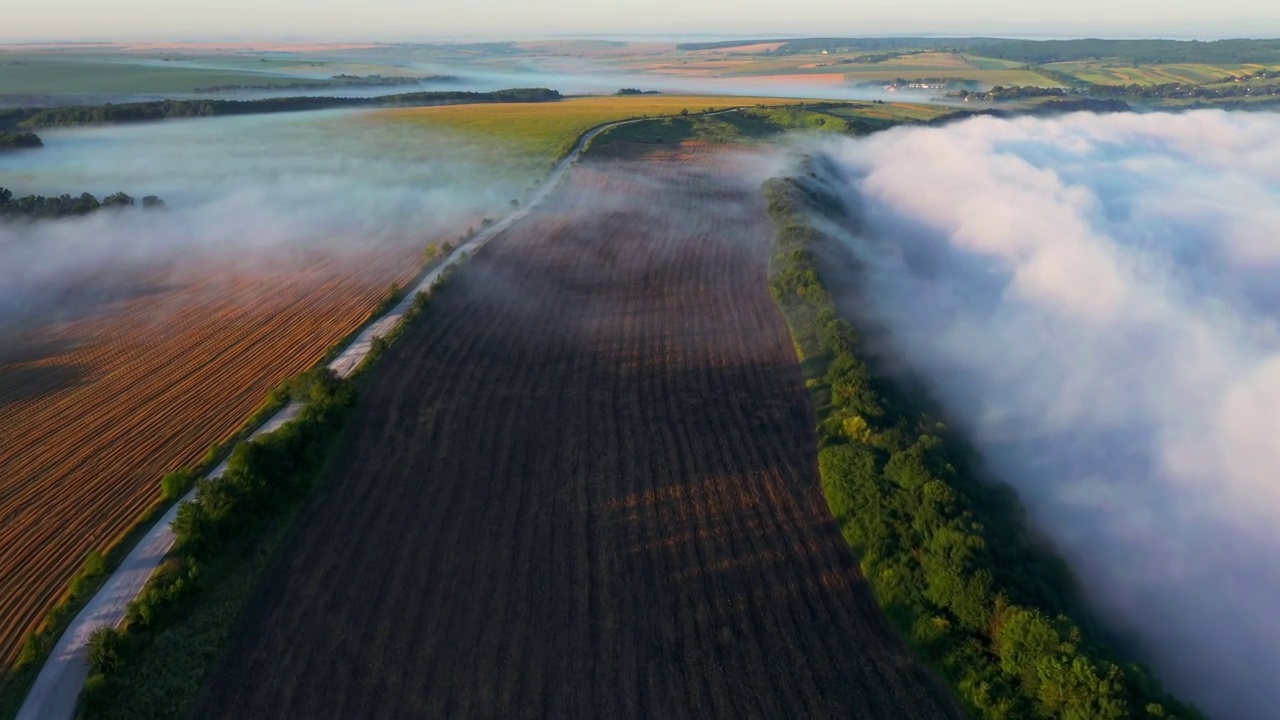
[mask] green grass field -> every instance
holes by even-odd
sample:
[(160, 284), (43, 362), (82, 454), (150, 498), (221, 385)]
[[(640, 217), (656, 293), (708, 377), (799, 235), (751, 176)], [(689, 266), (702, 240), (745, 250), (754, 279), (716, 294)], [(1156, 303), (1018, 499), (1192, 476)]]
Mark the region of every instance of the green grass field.
[(632, 69), (705, 77), (744, 79), (753, 77), (774, 78), (781, 76), (795, 76), (840, 74), (849, 83), (881, 82), (899, 79), (951, 78), (974, 81), (985, 86), (1004, 85), (1019, 85), (1056, 87), (1060, 84), (1024, 68), (1022, 63), (949, 52), (907, 53), (878, 62), (868, 62), (856, 55), (835, 54), (823, 55), (819, 53), (776, 56), (731, 54), (671, 54), (659, 57), (638, 57), (622, 63)]
[(1015, 61), (970, 55), (963, 56), (975, 69), (986, 70), (1000, 70), (1017, 69), (1021, 68), (1024, 64)]
[(1154, 85), (1175, 83), (1188, 84), (1199, 84), (1214, 83), (1226, 77), (1234, 77), (1269, 67), (1265, 65), (1233, 65), (1177, 64), (1140, 66), (1096, 61), (1053, 63), (1043, 67), (1047, 69), (1069, 74), (1089, 83), (1104, 85)]
[[(519, 157), (525, 165), (543, 168), (571, 150), (583, 132), (612, 121), (649, 117), (655, 121), (622, 126), (605, 133), (596, 142), (597, 146), (618, 142), (654, 144), (694, 140), (713, 143), (752, 141), (790, 131), (846, 133), (858, 128), (880, 127), (899, 122), (926, 121), (952, 112), (950, 108), (906, 103), (830, 102), (746, 97), (664, 96), (576, 97), (561, 102), (534, 104), (472, 105), (383, 110), (364, 116), (377, 123), (412, 124), (435, 133), (455, 133), (460, 142), (475, 142), (509, 162)], [(748, 108), (741, 112), (709, 116), (698, 116), (709, 109)], [(681, 116), (681, 111), (689, 110), (690, 116)]]
[(597, 97), (574, 98), (552, 103), (463, 105), (379, 111), (378, 117), (394, 122), (413, 123), (486, 135), (506, 142), (530, 155), (553, 160), (566, 155), (585, 131), (609, 122), (633, 118), (679, 115), (683, 109), (695, 114), (706, 110), (748, 106), (794, 104), (798, 100), (719, 96), (684, 96), (651, 95), (647, 96)]
[(887, 103), (879, 104), (862, 102), (864, 103), (848, 103), (841, 107), (822, 109), (826, 113), (853, 120), (869, 120), (887, 122), (915, 121), (920, 122), (932, 120), (953, 113), (954, 108), (944, 106), (908, 103)]
[(846, 133), (852, 129), (848, 120), (823, 112), (803, 109), (798, 106), (756, 107), (718, 115), (665, 117), (616, 127), (604, 133), (594, 142), (593, 149), (616, 142), (649, 144), (694, 141), (713, 143), (727, 143), (748, 142), (777, 135), (788, 130), (822, 133)]
[(807, 103), (781, 106), (760, 106), (717, 115), (684, 117), (678, 116), (619, 126), (603, 134), (596, 142), (596, 147), (616, 141), (647, 144), (683, 142), (689, 140), (714, 143), (751, 142), (774, 137), (786, 132), (857, 134), (896, 123), (928, 120), (947, 113), (947, 109), (908, 104), (843, 103)]

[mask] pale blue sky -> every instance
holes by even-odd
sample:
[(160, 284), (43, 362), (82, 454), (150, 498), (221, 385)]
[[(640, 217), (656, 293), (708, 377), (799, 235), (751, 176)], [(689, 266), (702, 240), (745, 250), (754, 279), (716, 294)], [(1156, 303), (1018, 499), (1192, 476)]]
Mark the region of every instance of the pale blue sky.
[(2, 0), (7, 7), (0, 15), (0, 40), (61, 39), (220, 39), (235, 38), (429, 39), (461, 36), (526, 38), (568, 34), (610, 33), (737, 34), (760, 36), (779, 34), (842, 35), (905, 33), (941, 33), (1072, 36), (1280, 36), (1280, 4), (1272, 0), (1224, 0), (1184, 3), (1173, 0), (740, 0), (423, 0), (40, 0)]

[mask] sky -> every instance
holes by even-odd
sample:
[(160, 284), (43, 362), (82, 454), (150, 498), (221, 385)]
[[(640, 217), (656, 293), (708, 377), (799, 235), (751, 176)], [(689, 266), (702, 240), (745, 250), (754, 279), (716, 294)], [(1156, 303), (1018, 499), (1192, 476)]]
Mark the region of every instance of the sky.
[(204, 0), (176, 3), (171, 0), (45, 0), (7, 5), (0, 23), (0, 41), (62, 40), (245, 39), (425, 40), (459, 38), (524, 38), (579, 34), (637, 35), (642, 34), (775, 36), (779, 35), (994, 34), (1015, 36), (1186, 37), (1255, 37), (1280, 35), (1280, 4), (1264, 0), (1219, 0), (1213, 3), (1172, 4), (1162, 0), (867, 0), (627, 0), (541, 0), (470, 0), (462, 3), (397, 0)]

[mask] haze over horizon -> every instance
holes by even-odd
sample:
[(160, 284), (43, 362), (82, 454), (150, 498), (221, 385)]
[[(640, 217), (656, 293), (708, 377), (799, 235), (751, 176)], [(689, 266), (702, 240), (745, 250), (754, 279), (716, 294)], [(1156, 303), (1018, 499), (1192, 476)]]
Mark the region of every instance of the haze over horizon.
[(0, 42), (95, 40), (249, 40), (271, 38), (319, 40), (413, 40), (542, 38), (571, 35), (706, 35), (750, 37), (916, 35), (996, 35), (1050, 37), (1170, 37), (1207, 39), (1280, 35), (1280, 6), (1265, 7), (1253, 0), (1228, 0), (1210, 5), (1182, 7), (1176, 20), (1169, 17), (1167, 5), (1156, 0), (1092, 0), (1030, 4), (996, 0), (943, 8), (920, 1), (870, 0), (855, 9), (834, 0), (800, 0), (783, 5), (759, 0), (728, 6), (716, 0), (593, 3), (582, 0), (555, 0), (535, 6), (515, 0), (481, 0), (440, 13), (440, 8), (394, 0), (370, 0), (359, 5), (335, 0), (272, 0), (267, 3), (232, 2), (192, 8), (153, 0), (123, 0), (109, 5), (78, 0), (58, 0), (10, 9), (0, 30)]

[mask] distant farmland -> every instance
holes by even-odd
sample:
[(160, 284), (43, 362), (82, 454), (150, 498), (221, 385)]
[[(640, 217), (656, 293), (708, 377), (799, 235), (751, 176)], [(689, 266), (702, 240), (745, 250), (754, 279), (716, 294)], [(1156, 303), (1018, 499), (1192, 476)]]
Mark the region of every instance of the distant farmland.
[(630, 68), (664, 74), (722, 78), (745, 82), (753, 78), (767, 80), (774, 77), (839, 75), (849, 84), (906, 79), (940, 79), (969, 80), (984, 85), (1024, 85), (1054, 87), (1060, 83), (1025, 68), (1024, 63), (953, 52), (915, 52), (892, 57), (871, 59), (856, 53), (763, 55), (747, 56), (726, 50), (718, 53), (702, 52), (674, 54), (658, 58), (637, 57)]
[(0, 53), (0, 100), (6, 95), (67, 95), (157, 93), (189, 93), (203, 87), (230, 85), (286, 85), (300, 81), (300, 77), (269, 71), (274, 63), (261, 62), (258, 69), (244, 62), (245, 69), (214, 69), (182, 61), (165, 62), (143, 58), (106, 59), (54, 57), (39, 55), (16, 55)]
[(478, 104), (380, 111), (379, 116), (397, 122), (422, 123), (478, 133), (509, 141), (524, 151), (551, 160), (566, 154), (582, 134), (592, 128), (609, 122), (636, 117), (674, 115), (684, 110), (695, 113), (710, 109), (723, 109), (746, 106), (795, 104), (798, 100), (724, 96), (638, 95), (634, 96), (574, 98), (554, 103), (487, 105)]
[(1225, 78), (1239, 76), (1275, 66), (1261, 65), (1232, 65), (1180, 64), (1139, 66), (1130, 64), (1088, 61), (1047, 64), (1045, 69), (1069, 74), (1086, 82), (1103, 85), (1158, 85), (1174, 83), (1193, 84), (1215, 83)]

